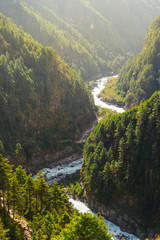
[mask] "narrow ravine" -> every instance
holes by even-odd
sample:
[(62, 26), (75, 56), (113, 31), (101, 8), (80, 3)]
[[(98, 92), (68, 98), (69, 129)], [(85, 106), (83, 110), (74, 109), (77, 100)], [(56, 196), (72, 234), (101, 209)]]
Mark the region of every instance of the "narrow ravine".
[[(59, 181), (63, 179), (68, 175), (75, 173), (80, 170), (82, 165), (83, 159), (81, 158), (67, 164), (63, 164), (58, 166), (54, 166), (53, 168), (45, 168), (41, 169), (42, 172), (45, 176), (48, 185), (51, 186), (54, 182)], [(95, 85), (96, 85), (92, 92), (95, 101), (95, 105), (97, 105), (101, 107), (111, 109), (118, 112), (119, 113), (123, 113), (125, 109), (116, 106), (104, 103), (99, 97), (98, 99), (98, 95), (105, 86), (106, 83), (109, 77), (105, 77), (95, 81)], [(131, 234), (121, 231), (120, 227), (119, 227), (113, 223), (104, 219), (105, 222), (109, 229), (109, 233), (114, 233), (114, 237), (113, 238), (114, 240), (121, 239), (124, 237), (129, 240), (134, 240), (138, 239), (137, 237)], [(85, 212), (89, 212), (93, 214), (97, 214), (95, 212), (90, 209), (83, 203), (77, 200), (70, 198), (70, 200), (74, 206), (77, 210), (83, 213)], [(90, 128), (86, 130), (81, 139), (79, 142), (85, 142), (85, 141), (87, 137), (90, 133), (93, 128), (93, 126), (90, 127)], [(36, 176), (33, 177), (36, 178)], [(94, 125), (96, 124), (95, 122)]]
[[(114, 233), (113, 239), (115, 240), (122, 239), (120, 238), (125, 237), (125, 239), (135, 240), (138, 239), (135, 235), (126, 233), (126, 232), (121, 231), (120, 227), (111, 222), (106, 220), (105, 218), (104, 221), (108, 227), (109, 233)], [(87, 213), (85, 212), (91, 213), (95, 215), (96, 215), (96, 213), (90, 209), (83, 203), (79, 201), (75, 200), (71, 198), (69, 199), (77, 210), (82, 213)]]

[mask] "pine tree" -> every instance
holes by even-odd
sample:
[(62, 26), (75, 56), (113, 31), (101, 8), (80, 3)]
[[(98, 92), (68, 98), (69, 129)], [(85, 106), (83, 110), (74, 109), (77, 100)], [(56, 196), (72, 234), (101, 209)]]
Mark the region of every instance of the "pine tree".
[(9, 230), (4, 230), (3, 225), (0, 217), (0, 239), (2, 240), (6, 240), (10, 239), (6, 237), (6, 235)]
[(34, 211), (34, 205), (35, 189), (35, 183), (33, 179), (31, 173), (27, 178), (25, 185), (26, 189), (26, 198), (27, 210), (29, 218), (32, 220), (32, 218)]
[[(4, 211), (4, 216), (5, 218), (5, 213), (6, 209), (5, 204), (5, 192), (7, 189), (9, 182), (10, 166), (8, 162), (8, 159), (4, 158), (1, 154), (0, 157), (0, 206), (1, 204), (1, 196), (2, 198)], [(1, 190), (2, 192), (2, 197), (1, 195)]]
[(35, 184), (36, 182), (36, 207), (37, 205), (36, 209), (38, 210), (38, 198), (40, 202), (40, 212), (42, 212), (42, 210), (45, 205), (46, 202), (47, 204), (48, 194), (49, 188), (46, 183), (45, 181), (44, 174), (43, 176), (41, 172), (39, 172), (36, 179)]

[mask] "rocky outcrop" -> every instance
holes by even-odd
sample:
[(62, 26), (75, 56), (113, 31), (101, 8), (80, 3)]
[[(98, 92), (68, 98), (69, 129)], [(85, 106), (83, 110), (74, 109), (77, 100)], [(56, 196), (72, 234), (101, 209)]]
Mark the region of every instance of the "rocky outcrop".
[(117, 208), (119, 207), (107, 207), (102, 203), (98, 202), (98, 200), (93, 196), (87, 196), (86, 200), (88, 207), (95, 211), (96, 212), (100, 212), (102, 216), (103, 216), (108, 220), (116, 224), (120, 227), (122, 231), (127, 232), (133, 234), (137, 236), (141, 239), (145, 239), (145, 235), (140, 231), (140, 221), (139, 223), (137, 218), (136, 220), (129, 216), (125, 213), (121, 211), (122, 210)]

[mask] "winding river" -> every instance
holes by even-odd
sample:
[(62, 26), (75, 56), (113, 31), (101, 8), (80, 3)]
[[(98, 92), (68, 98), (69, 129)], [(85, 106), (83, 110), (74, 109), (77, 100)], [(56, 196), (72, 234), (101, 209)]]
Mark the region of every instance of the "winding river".
[[(65, 164), (51, 168), (45, 168), (41, 169), (42, 172), (45, 176), (48, 185), (50, 185), (54, 182), (64, 178), (68, 175), (72, 174), (80, 170), (82, 165), (83, 159), (81, 158), (68, 164)], [(97, 105), (101, 107), (111, 109), (118, 112), (119, 113), (123, 113), (125, 109), (117, 107), (116, 106), (104, 103), (99, 97), (98, 99), (98, 95), (105, 86), (109, 77), (105, 77), (100, 79), (99, 78), (96, 82), (95, 81), (96, 85), (92, 92), (95, 101), (95, 105)], [(120, 227), (119, 227), (111, 222), (104, 219), (104, 221), (108, 227), (110, 233), (114, 233), (113, 239), (116, 240), (120, 239), (124, 237), (129, 240), (134, 240), (138, 239), (137, 237), (131, 234), (121, 231)], [(82, 213), (89, 212), (93, 214), (97, 214), (95, 212), (90, 209), (83, 203), (77, 200), (71, 199), (70, 197), (70, 200), (74, 206), (78, 211)], [(33, 177), (36, 178), (36, 176)]]
[[(123, 113), (124, 111), (124, 109), (119, 107), (117, 107), (113, 105), (108, 104), (104, 102), (99, 98), (98, 99), (98, 95), (101, 91), (102, 90), (104, 89), (107, 82), (107, 81), (110, 77), (105, 77), (100, 79), (99, 78), (96, 82), (96, 85), (92, 92), (92, 93), (94, 97), (95, 105), (105, 108), (107, 108), (115, 111), (119, 113)], [(113, 76), (112, 77), (117, 77), (117, 75)]]

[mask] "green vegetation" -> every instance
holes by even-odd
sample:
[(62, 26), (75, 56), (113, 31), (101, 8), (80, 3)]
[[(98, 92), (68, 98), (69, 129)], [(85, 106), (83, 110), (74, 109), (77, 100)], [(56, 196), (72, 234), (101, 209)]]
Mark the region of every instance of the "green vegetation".
[(123, 98), (119, 95), (117, 94), (116, 89), (118, 78), (116, 77), (111, 77), (113, 78), (109, 78), (104, 89), (102, 90), (98, 96), (103, 98), (106, 102), (110, 103), (114, 103), (116, 105), (123, 105), (124, 103), (124, 102)]
[[(20, 165), (13, 171), (7, 160), (0, 154), (0, 174), (1, 178), (0, 187), (0, 238), (3, 240), (20, 240), (24, 231), (17, 230), (20, 228), (16, 223), (10, 225), (9, 216), (9, 211), (12, 210), (13, 223), (16, 216), (20, 219), (24, 218), (28, 221), (29, 225), (33, 232), (32, 239), (35, 240), (45, 240), (82, 239), (82, 235), (84, 240), (94, 239), (101, 240), (110, 240), (112, 235), (108, 233), (108, 229), (101, 217), (96, 217), (89, 214), (80, 214), (74, 209), (69, 201), (67, 196), (64, 192), (62, 187), (61, 187), (55, 182), (50, 189), (46, 183), (43, 175), (39, 172), (35, 181), (32, 178), (31, 174), (27, 176), (25, 171)], [(6, 228), (9, 230), (5, 230), (4, 227)]]
[(3, 240), (8, 240), (8, 238), (6, 237), (8, 230), (5, 230), (3, 227), (3, 225), (0, 217), (0, 239)]
[(72, 174), (72, 175), (65, 178), (65, 180), (61, 180), (62, 184), (64, 184), (65, 188), (65, 192), (70, 195), (79, 199), (84, 199), (84, 190), (82, 184), (81, 186), (80, 177), (80, 172), (76, 172), (78, 173)]
[(131, 54), (127, 52), (136, 53), (142, 46), (146, 30), (153, 18), (158, 15), (159, 2), (139, 0), (133, 1), (129, 0), (125, 1), (122, 0), (106, 1), (101, 0), (98, 2), (94, 0), (87, 1), (77, 0), (72, 0), (68, 1), (64, 0), (49, 0), (45, 1), (41, 0), (6, 0), (0, 2), (0, 9), (2, 13), (8, 17), (11, 17), (18, 26), (22, 26), (25, 32), (31, 34), (34, 39), (47, 46), (51, 46), (61, 57), (66, 59), (69, 64), (82, 74), (83, 79), (89, 79), (98, 74), (108, 72), (117, 71)]
[[(74, 142), (95, 117), (95, 108), (93, 99), (87, 85), (82, 81), (81, 76), (87, 80), (103, 73), (117, 71), (126, 60), (140, 49), (145, 33), (150, 21), (157, 15), (160, 7), (160, 1), (146, 0), (69, 0), (6, 0), (0, 2), (0, 149), (0, 240), (21, 240), (24, 231), (23, 227), (14, 220), (18, 217), (28, 222), (33, 231), (32, 240), (42, 240), (85, 239), (105, 240), (112, 239), (101, 217), (96, 217), (89, 214), (80, 214), (73, 208), (62, 188), (56, 182), (50, 189), (46, 184), (44, 176), (39, 172), (35, 182), (31, 174), (27, 175), (25, 171), (19, 164), (26, 166), (31, 170), (34, 164), (32, 156), (37, 154), (37, 161), (39, 165), (39, 156), (47, 155), (70, 146), (75, 147), (76, 151), (82, 151)], [(160, 153), (159, 149), (160, 135), (160, 92), (156, 92), (148, 101), (142, 103), (143, 99), (148, 99), (155, 91), (160, 89), (160, 47), (160, 16), (152, 24), (148, 32), (142, 52), (132, 60), (128, 60), (123, 67), (118, 80), (110, 79), (108, 86), (100, 93), (103, 97), (117, 101), (126, 100), (126, 107), (141, 105), (121, 114), (117, 114), (109, 110), (99, 109), (98, 114), (102, 122), (93, 130), (84, 147), (84, 160), (81, 172), (81, 178), (72, 180), (67, 189), (73, 196), (83, 197), (85, 193), (110, 207), (115, 206), (140, 222), (144, 229), (150, 228), (153, 233), (160, 233), (160, 225), (159, 221), (160, 211), (159, 203), (160, 199)], [(10, 165), (4, 154), (9, 157), (14, 166)], [(90, 87), (94, 86), (92, 81)]]
[(117, 113), (117, 112), (110, 109), (109, 109), (98, 107), (97, 116), (98, 114), (98, 120), (99, 122), (103, 122), (104, 121), (112, 115), (118, 114)]
[[(160, 4), (159, 1), (147, 0), (124, 0), (126, 1), (120, 0), (98, 0), (100, 1), (92, 0), (80, 0), (86, 7), (92, 11), (96, 12), (99, 17), (105, 21), (107, 26), (110, 25), (110, 31), (107, 35), (104, 31), (98, 38), (102, 38), (102, 42), (105, 38), (107, 46), (109, 41), (113, 43), (117, 48), (123, 46), (123, 49), (130, 51), (137, 52), (142, 46), (145, 35), (146, 30), (151, 22), (159, 13)], [(118, 56), (115, 60), (115, 67), (119, 60), (119, 59)], [(100, 29), (97, 34), (101, 31), (102, 27), (103, 26), (99, 26)]]
[(159, 48), (160, 42), (160, 15), (152, 23), (147, 33), (143, 50), (132, 60), (128, 60), (121, 70), (119, 78), (117, 87), (118, 91), (122, 96), (126, 98), (126, 106), (129, 107), (139, 104), (141, 100), (148, 99), (155, 91), (160, 89), (160, 68), (159, 64), (160, 58), (160, 52)]
[(74, 197), (75, 197), (83, 199), (84, 197), (83, 192), (84, 194), (84, 191), (82, 187), (81, 185), (80, 187), (80, 183), (81, 182), (77, 181), (74, 183), (70, 183), (68, 187), (67, 185), (67, 192), (68, 192)]
[(57, 239), (64, 240), (80, 240), (84, 239), (89, 240), (95, 239), (93, 240), (111, 240), (112, 238), (111, 239), (112, 234), (109, 234), (107, 233), (105, 223), (101, 220), (104, 220), (102, 218), (98, 218), (87, 213), (73, 219), (62, 232), (60, 235), (61, 236)]
[(84, 159), (81, 172), (81, 176), (87, 195), (94, 195), (99, 202), (103, 202), (108, 207), (117, 205), (117, 208), (133, 217), (139, 220), (146, 229), (150, 229), (158, 235), (160, 227), (159, 223), (160, 209), (159, 203), (160, 195), (159, 185), (160, 183), (160, 153), (159, 149), (160, 133), (160, 92), (156, 92), (149, 100), (143, 103), (137, 108), (136, 107), (122, 114), (118, 114), (111, 116), (104, 122), (95, 127), (95, 128), (91, 133), (84, 146)]
[(92, 80), (87, 83), (90, 90), (93, 90), (96, 84), (94, 80)]
[(74, 140), (88, 125), (94, 119), (94, 104), (91, 94), (79, 75), (65, 63), (59, 59), (57, 55), (52, 48), (44, 46), (33, 40), (31, 36), (23, 32), (22, 28), (18, 29), (12, 21), (0, 14), (0, 100), (1, 104), (0, 119), (0, 140), (4, 143), (4, 148), (7, 152), (11, 152), (17, 164), (25, 162), (25, 158), (30, 159), (35, 148), (54, 150), (58, 148), (58, 141), (62, 145), (64, 140)]
[(7, 212), (4, 219), (3, 213), (4, 215), (4, 211), (0, 206), (0, 239), (3, 240), (20, 240), (22, 239), (23, 231), (22, 227), (9, 216)]

